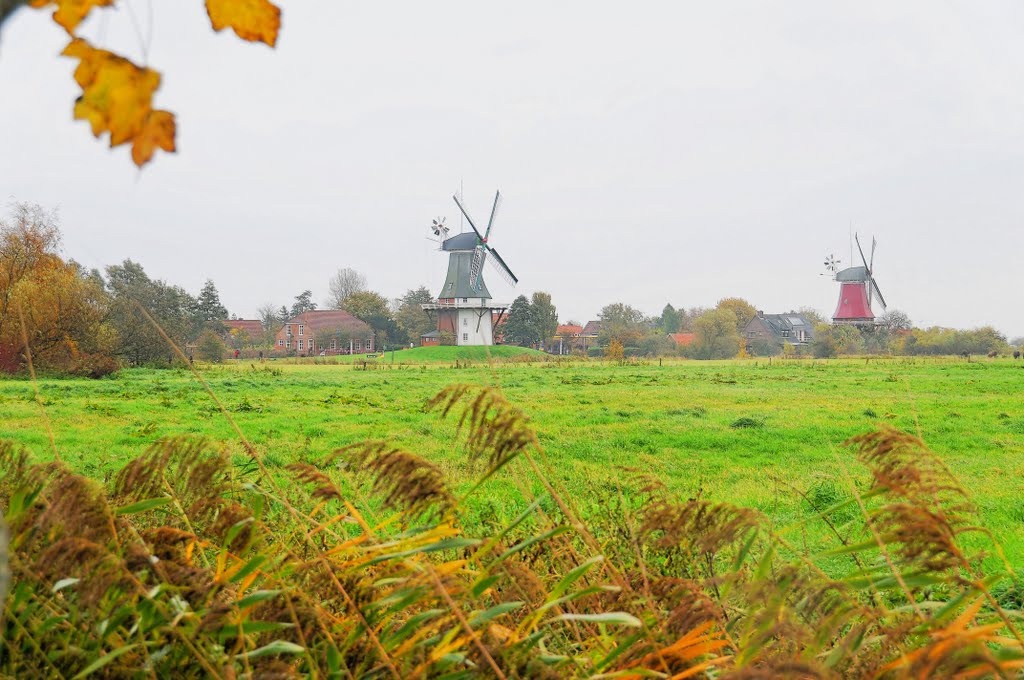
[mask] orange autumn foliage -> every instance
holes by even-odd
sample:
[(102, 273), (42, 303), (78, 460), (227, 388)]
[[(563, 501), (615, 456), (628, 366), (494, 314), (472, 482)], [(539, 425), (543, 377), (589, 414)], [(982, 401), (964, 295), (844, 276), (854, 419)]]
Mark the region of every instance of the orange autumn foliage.
[[(74, 107), (74, 119), (87, 120), (95, 137), (109, 133), (111, 147), (130, 143), (132, 160), (140, 167), (149, 162), (158, 148), (168, 152), (175, 152), (176, 122), (173, 112), (153, 109), (153, 98), (162, 78), (157, 71), (138, 65), (119, 55), (96, 47), (76, 36), (77, 27), (95, 7), (114, 6), (117, 0), (29, 0), (30, 6), (41, 9), (56, 5), (52, 18), (73, 37), (62, 54), (80, 60), (73, 77), (83, 90)], [(239, 37), (248, 41), (261, 41), (274, 47), (280, 27), (280, 9), (268, 0), (206, 0), (207, 12), (215, 32), (231, 27)]]
[(114, 0), (30, 0), (29, 5), (35, 8), (41, 8), (51, 5), (56, 5), (57, 7), (53, 14), (54, 21), (63, 27), (73, 37), (78, 24), (88, 15), (92, 8), (112, 5)]
[(280, 9), (267, 0), (206, 0), (206, 8), (214, 30), (218, 32), (227, 27), (232, 28), (238, 37), (248, 41), (261, 41), (273, 47), (275, 45), (280, 25)]
[(63, 54), (80, 60), (73, 76), (83, 91), (74, 108), (74, 118), (88, 120), (94, 135), (98, 137), (109, 131), (111, 148), (131, 141), (133, 159), (139, 167), (150, 159), (157, 146), (171, 153), (175, 150), (175, 126), (173, 114), (165, 111), (155, 111), (152, 107), (152, 97), (160, 83), (160, 75), (151, 69), (138, 67), (130, 61), (105, 50), (97, 49), (77, 37), (68, 45)]

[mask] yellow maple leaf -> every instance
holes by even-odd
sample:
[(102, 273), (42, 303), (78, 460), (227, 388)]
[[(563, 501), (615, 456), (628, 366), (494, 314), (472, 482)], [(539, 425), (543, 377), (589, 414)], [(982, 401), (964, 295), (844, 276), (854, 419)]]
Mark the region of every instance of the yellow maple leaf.
[(42, 8), (52, 4), (58, 6), (53, 15), (54, 21), (63, 27), (72, 36), (76, 27), (89, 13), (93, 7), (108, 6), (113, 5), (113, 0), (30, 0), (29, 5), (35, 8)]
[(213, 29), (218, 32), (227, 27), (231, 27), (239, 37), (248, 41), (262, 41), (272, 47), (275, 45), (280, 25), (280, 9), (268, 0), (206, 0), (206, 7)]
[(152, 97), (160, 83), (160, 75), (151, 69), (140, 67), (128, 60), (108, 51), (94, 48), (86, 41), (75, 38), (64, 50), (63, 55), (80, 59), (74, 74), (75, 80), (83, 90), (74, 107), (74, 118), (89, 121), (95, 137), (109, 131), (111, 147), (133, 142), (132, 158), (139, 167), (150, 160), (157, 146), (169, 152), (174, 150), (175, 123), (173, 113), (152, 110)]
[(172, 152), (176, 151), (175, 142), (176, 124), (173, 114), (167, 111), (155, 110), (150, 113), (145, 122), (141, 133), (134, 138), (132, 149), (132, 159), (139, 168), (150, 160), (157, 146), (167, 152)]

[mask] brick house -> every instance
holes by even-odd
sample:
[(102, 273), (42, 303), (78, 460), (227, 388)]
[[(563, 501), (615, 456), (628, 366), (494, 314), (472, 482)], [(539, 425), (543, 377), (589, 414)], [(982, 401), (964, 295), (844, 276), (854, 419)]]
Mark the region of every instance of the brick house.
[(289, 354), (308, 355), (323, 354), (327, 355), (344, 354), (375, 351), (374, 331), (366, 324), (344, 310), (315, 310), (302, 313), (288, 320), (276, 335), (274, 343), (275, 350)]
[(748, 352), (755, 353), (758, 345), (770, 345), (781, 351), (786, 342), (798, 348), (808, 346), (813, 340), (813, 323), (799, 313), (775, 314), (768, 314), (758, 311), (754, 318), (749, 321), (744, 329), (744, 340)]
[(252, 320), (234, 319), (221, 322), (225, 329), (225, 341), (231, 348), (241, 348), (262, 345), (264, 336), (263, 326), (261, 320)]

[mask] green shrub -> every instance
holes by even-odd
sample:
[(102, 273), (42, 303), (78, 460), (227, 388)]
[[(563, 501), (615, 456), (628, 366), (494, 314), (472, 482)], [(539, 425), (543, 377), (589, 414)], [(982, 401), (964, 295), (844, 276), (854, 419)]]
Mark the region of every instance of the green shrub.
[(74, 376), (95, 379), (102, 378), (115, 373), (121, 368), (116, 360), (103, 354), (95, 354), (81, 353), (71, 361), (67, 369), (67, 373)]
[(220, 336), (212, 331), (206, 330), (200, 337), (197, 343), (197, 353), (200, 359), (213, 363), (219, 363), (223, 361), (227, 352), (227, 348)]

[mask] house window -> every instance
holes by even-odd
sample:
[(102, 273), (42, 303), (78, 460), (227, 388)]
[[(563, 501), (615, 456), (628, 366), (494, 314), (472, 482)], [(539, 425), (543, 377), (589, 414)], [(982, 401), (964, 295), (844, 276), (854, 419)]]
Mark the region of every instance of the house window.
[(806, 332), (802, 330), (798, 330), (797, 333), (797, 338), (800, 342), (804, 342), (806, 339)]
[(467, 318), (463, 318), (463, 326), (467, 326), (468, 324), (468, 320)]
[(468, 341), (468, 333), (463, 333), (463, 341), (466, 342)]
[(756, 333), (754, 331), (750, 331), (747, 333), (747, 337), (751, 339), (755, 338), (756, 337)]
[(298, 342), (297, 349), (301, 352), (304, 348), (304, 340), (300, 339)]
[(359, 352), (362, 348), (362, 342), (360, 341), (355, 341), (355, 350)]
[(337, 349), (337, 341), (333, 339), (332, 339), (330, 347), (333, 350)]
[(299, 325), (298, 335), (301, 336), (304, 334), (304, 325), (299, 324), (301, 325)]
[(464, 298), (466, 297), (462, 298), (462, 302), (468, 302), (468, 298)]
[(781, 333), (782, 337), (787, 338), (790, 336), (790, 331), (788, 330), (782, 330)]
[(286, 340), (285, 344), (286, 348), (290, 348), (291, 346), (291, 340), (289, 339), (290, 340)]
[(283, 340), (278, 340), (278, 346), (283, 346), (285, 345), (285, 341)]
[(287, 325), (286, 328), (287, 332), (287, 336), (291, 337), (293, 333), (291, 325)]

